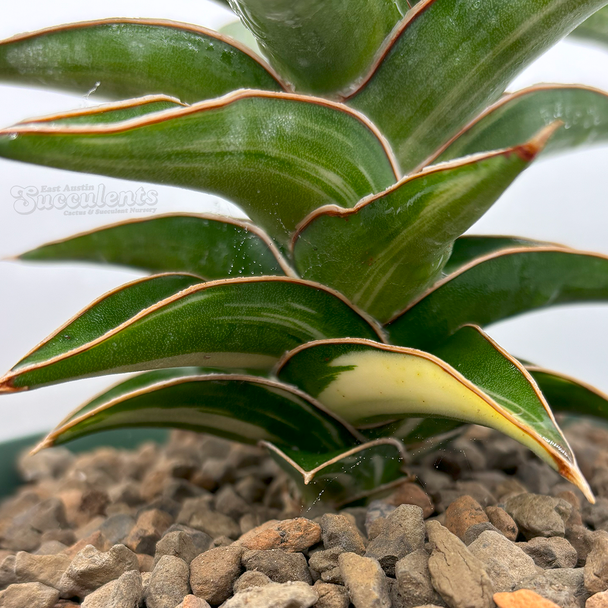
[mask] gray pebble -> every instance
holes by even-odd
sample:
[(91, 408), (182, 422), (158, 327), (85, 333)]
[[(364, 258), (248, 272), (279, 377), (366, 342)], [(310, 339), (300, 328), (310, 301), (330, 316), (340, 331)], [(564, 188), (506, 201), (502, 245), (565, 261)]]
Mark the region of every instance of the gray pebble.
[(340, 585), (326, 583), (318, 580), (314, 585), (314, 590), (318, 592), (319, 598), (314, 607), (316, 608), (348, 608), (350, 603), (348, 593), (344, 586)]
[(508, 498), (505, 503), (505, 509), (514, 520), (523, 534), (528, 539), (539, 536), (547, 537), (556, 536), (565, 537), (565, 523), (571, 514), (572, 506), (565, 500), (549, 496), (526, 493)]
[(393, 608), (413, 608), (425, 604), (433, 603), (437, 605), (444, 605), (443, 601), (433, 587), (428, 566), (429, 556), (425, 550), (418, 549), (398, 561), (395, 567), (396, 583), (392, 589)]
[(518, 546), (531, 557), (538, 566), (544, 569), (561, 568), (574, 568), (577, 564), (578, 557), (576, 549), (565, 538), (557, 537), (536, 537), (531, 539), (526, 543), (518, 543)]
[(188, 525), (204, 532), (214, 538), (224, 536), (234, 539), (240, 536), (240, 527), (231, 517), (204, 507), (197, 510), (190, 519)]
[(464, 534), (464, 539), (465, 545), (469, 546), (473, 542), (485, 531), (490, 531), (498, 533), (501, 533), (496, 527), (489, 522), (481, 522), (468, 527)]
[(264, 586), (272, 583), (271, 579), (267, 575), (262, 572), (256, 571), (246, 571), (237, 579), (233, 586), (233, 591), (235, 594), (250, 588)]
[(69, 598), (74, 596), (83, 597), (107, 583), (116, 579), (125, 572), (140, 569), (136, 555), (124, 545), (116, 545), (106, 552), (101, 552), (92, 545), (88, 545), (75, 556), (60, 581), (58, 587), (62, 597)]
[(108, 542), (112, 545), (123, 542), (127, 537), (135, 525), (135, 518), (128, 514), (117, 514), (107, 518), (105, 522), (101, 525), (99, 529), (102, 533)]
[(182, 524), (174, 524), (168, 528), (164, 535), (166, 535), (172, 532), (179, 531), (186, 533), (191, 539), (195, 547), (197, 554), (203, 553), (205, 551), (210, 547), (213, 540), (209, 535), (201, 531)]
[(180, 531), (175, 531), (164, 535), (160, 541), (156, 544), (156, 548), (154, 560), (154, 567), (164, 555), (170, 555), (181, 558), (189, 565), (198, 553), (190, 536), (184, 532)]
[(471, 553), (461, 540), (436, 521), (428, 521), (426, 525), (430, 544), (432, 551), (428, 565), (433, 586), (443, 599), (449, 606), (461, 608), (493, 608), (493, 590), (491, 581), (480, 560)]
[(33, 583), (11, 584), (8, 588), (0, 593), (0, 606), (3, 608), (53, 608), (59, 598), (59, 592), (55, 589), (39, 583), (35, 582)]
[(582, 568), (573, 569), (569, 568), (547, 570), (532, 578), (518, 584), (515, 589), (531, 589), (543, 597), (552, 601), (562, 608), (582, 608), (590, 594), (586, 590), (584, 586), (584, 576)]
[(152, 572), (145, 594), (146, 604), (147, 608), (175, 608), (190, 591), (189, 578), (190, 573), (188, 565), (185, 561), (177, 557), (170, 555), (164, 555), (160, 559)]
[(273, 582), (280, 583), (285, 583), (289, 581), (301, 581), (312, 585), (312, 579), (305, 556), (301, 553), (289, 553), (280, 549), (272, 549), (270, 550), (261, 550), (245, 551), (242, 556), (242, 564), (249, 571), (258, 571), (267, 575)]
[(251, 506), (240, 496), (237, 493), (231, 485), (225, 485), (215, 494), (215, 509), (219, 512), (224, 514), (236, 520), (251, 510)]
[(387, 579), (385, 574), (377, 560), (372, 558), (360, 556), (354, 553), (342, 553), (339, 557), (339, 564), (344, 582), (352, 604), (357, 608), (390, 608), (391, 604)]
[(387, 575), (394, 576), (396, 562), (409, 553), (424, 547), (425, 529), (422, 509), (415, 505), (399, 505), (387, 518), (383, 529), (377, 537), (370, 541), (365, 556), (377, 559)]
[(264, 586), (251, 588), (236, 594), (223, 605), (222, 608), (270, 608), (309, 608), (317, 602), (319, 598), (319, 594), (313, 587), (302, 582), (290, 582), (281, 584), (275, 583)]
[(596, 593), (604, 591), (608, 589), (608, 534), (602, 531), (596, 533), (592, 549), (587, 558), (584, 569), (584, 580), (586, 589), (591, 593)]
[(117, 579), (106, 584), (90, 594), (85, 598), (82, 604), (82, 608), (137, 608), (143, 596), (142, 579), (141, 574), (137, 571), (130, 571), (123, 574)]
[(352, 552), (361, 555), (365, 552), (365, 545), (364, 540), (357, 527), (353, 516), (350, 517), (344, 514), (331, 514), (329, 513), (322, 516), (319, 522), (321, 526), (322, 534), (322, 539), (325, 549), (331, 549), (337, 547), (341, 548), (344, 552)]
[(518, 582), (536, 574), (537, 568), (533, 559), (518, 546), (507, 539), (498, 531), (485, 531), (472, 543), (468, 547), (469, 551), (481, 562), (493, 585), (494, 592), (507, 592), (512, 590)]

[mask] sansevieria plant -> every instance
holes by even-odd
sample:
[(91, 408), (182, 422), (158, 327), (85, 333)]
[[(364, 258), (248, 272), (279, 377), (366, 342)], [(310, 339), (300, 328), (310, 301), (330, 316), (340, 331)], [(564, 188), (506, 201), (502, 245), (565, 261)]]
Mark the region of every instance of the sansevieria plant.
[[(230, 36), (191, 25), (155, 20), (117, 19), (72, 24), (17, 36), (0, 43), (0, 80), (7, 82), (48, 86), (84, 93), (92, 89), (112, 103), (23, 122), (0, 131), (0, 156), (18, 161), (211, 192), (238, 204), (251, 221), (209, 215), (177, 214), (123, 222), (28, 251), (19, 258), (38, 261), (75, 260), (132, 266), (151, 273), (100, 297), (27, 354), (0, 381), (0, 392), (9, 394), (74, 379), (121, 372), (142, 372), (88, 402), (61, 422), (40, 446), (56, 445), (100, 430), (137, 426), (166, 426), (212, 433), (241, 442), (265, 445), (307, 494), (345, 504), (402, 481), (405, 450), (446, 439), (465, 423), (485, 424), (518, 440), (594, 499), (552, 411), (608, 417), (608, 401), (599, 392), (575, 380), (516, 360), (485, 334), (483, 328), (502, 319), (552, 305), (608, 300), (608, 257), (521, 238), (463, 235), (538, 155), (608, 139), (608, 95), (585, 86), (541, 85), (502, 95), (515, 74), (604, 5), (605, 0), (424, 0), (410, 8), (405, 0), (229, 0), (245, 27), (231, 27), (232, 36), (254, 35), (263, 58)], [(604, 17), (575, 32), (605, 40)], [(136, 200), (114, 200), (116, 207), (144, 203)]]

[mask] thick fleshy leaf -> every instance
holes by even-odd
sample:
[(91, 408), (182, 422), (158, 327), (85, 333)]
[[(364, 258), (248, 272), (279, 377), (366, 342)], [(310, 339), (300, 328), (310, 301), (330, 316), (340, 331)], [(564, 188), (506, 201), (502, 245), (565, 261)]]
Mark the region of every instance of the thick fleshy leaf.
[(162, 95), (151, 95), (119, 102), (108, 103), (83, 109), (64, 112), (59, 114), (28, 119), (19, 123), (20, 125), (36, 123), (41, 124), (47, 123), (60, 124), (102, 124), (119, 122), (170, 109), (174, 109), (188, 106), (175, 98)]
[(169, 427), (214, 434), (243, 443), (254, 444), (260, 441), (268, 441), (284, 447), (319, 454), (351, 447), (359, 443), (360, 435), (329, 413), (317, 402), (297, 389), (261, 377), (230, 374), (211, 374), (201, 375), (202, 369), (187, 368), (178, 370), (166, 370), (146, 373), (117, 386), (74, 412), (45, 438), (39, 448), (61, 444), (100, 431), (128, 427)]
[(564, 128), (558, 130), (541, 153), (557, 152), (595, 143), (602, 143), (608, 141), (608, 94), (602, 91), (583, 86), (569, 85), (537, 85), (505, 96), (489, 108), (457, 134), (444, 150), (437, 153), (425, 162), (441, 162), (480, 152), (516, 145), (528, 139), (539, 129), (555, 120), (561, 120), (564, 124)]
[(241, 206), (252, 219), (285, 244), (298, 223), (310, 212), (323, 204), (354, 205), (364, 196), (384, 189), (396, 181), (396, 171), (392, 155), (378, 131), (363, 116), (340, 105), (318, 99), (279, 93), (240, 91), (223, 98), (114, 124), (94, 125), (61, 125), (54, 122), (19, 125), (0, 131), (0, 156), (70, 170), (172, 185), (211, 192), (224, 196)]
[(434, 416), (479, 424), (500, 430), (528, 447), (592, 498), (589, 488), (578, 468), (574, 457), (539, 390), (521, 364), (509, 356), (476, 327), (465, 326), (432, 354), (413, 349), (379, 344), (369, 341), (348, 339), (319, 341), (302, 346), (287, 354), (278, 365), (278, 378), (302, 389), (339, 416), (356, 425), (408, 416)]
[(536, 138), (523, 146), (474, 157), (435, 167), (405, 178), (381, 194), (366, 198), (351, 209), (342, 209), (335, 206), (319, 208), (304, 220), (294, 237), (293, 251), (296, 268), (302, 277), (323, 283), (339, 291), (380, 321), (385, 322), (441, 277), (442, 270), (450, 255), (453, 242), (484, 214), (535, 156), (559, 123), (540, 131)]
[[(310, 340), (346, 336), (382, 339), (379, 329), (367, 318), (339, 295), (317, 284), (284, 277), (254, 277), (256, 278), (222, 280), (195, 285), (150, 305), (134, 316), (124, 315), (121, 310), (107, 305), (103, 297), (37, 347), (0, 380), (0, 393), (28, 389), (72, 379), (115, 373), (194, 365), (228, 368), (269, 369), (284, 352)], [(128, 301), (132, 287), (125, 286), (121, 297)], [(108, 296), (115, 298), (121, 291), (120, 287)], [(79, 326), (79, 334), (71, 330)], [(98, 313), (103, 306), (104, 314)]]
[(363, 74), (370, 65), (379, 47), (403, 15), (395, 0), (334, 0), (330, 2), (317, 0), (231, 0), (231, 4), (241, 19), (254, 34), (264, 54), (276, 70), (299, 91), (327, 94), (347, 87)]
[(563, 374), (532, 365), (526, 365), (526, 367), (535, 380), (554, 412), (571, 414), (579, 416), (588, 416), (608, 420), (608, 396), (597, 389), (587, 384)]
[(444, 274), (448, 275), (479, 258), (481, 258), (500, 250), (527, 247), (527, 248), (546, 245), (548, 243), (515, 237), (505, 236), (483, 235), (465, 235), (455, 240), (449, 260), (444, 267)]
[(291, 449), (282, 448), (263, 441), (277, 464), (298, 483), (300, 493), (305, 503), (310, 504), (321, 500), (339, 505), (351, 503), (385, 492), (404, 480), (405, 474), (403, 467), (407, 459), (402, 445), (398, 440), (384, 438), (372, 441), (347, 450), (341, 450), (320, 455)]
[(523, 313), (559, 304), (608, 301), (608, 257), (597, 254), (589, 254), (553, 245), (535, 247), (522, 247), (500, 250), (471, 261), (443, 279), (387, 325), (391, 343), (430, 351), (464, 325), (471, 323), (483, 326)]
[(189, 272), (208, 280), (242, 276), (269, 275), (293, 275), (293, 271), (289, 268), (273, 243), (265, 234), (249, 222), (209, 215), (179, 214), (131, 220), (98, 229), (41, 246), (20, 255), (19, 259), (27, 261), (80, 261), (130, 266), (156, 272)]
[(243, 45), (205, 28), (171, 21), (136, 19), (107, 19), (66, 25), (19, 35), (0, 42), (0, 81), (24, 85), (45, 85), (82, 94), (93, 91), (102, 98), (119, 99), (154, 94), (171, 94), (187, 104), (217, 97), (237, 89), (248, 88), (278, 91), (284, 89), (276, 75)]
[(358, 89), (348, 97), (348, 104), (362, 111), (374, 121), (391, 142), (404, 173), (408, 173), (430, 156), (487, 106), (498, 98), (517, 73), (604, 4), (607, 0), (570, 0), (566, 9), (563, 0), (497, 0), (493, 2), (469, 2), (464, 5), (460, 0), (423, 0), (413, 8), (392, 35)]
[(571, 36), (590, 40), (604, 44), (608, 44), (608, 7), (605, 7), (597, 11), (571, 32)]

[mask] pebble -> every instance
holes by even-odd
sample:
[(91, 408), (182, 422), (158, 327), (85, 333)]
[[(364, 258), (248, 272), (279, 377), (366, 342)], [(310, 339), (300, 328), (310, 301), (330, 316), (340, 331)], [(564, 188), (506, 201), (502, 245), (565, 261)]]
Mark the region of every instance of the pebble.
[(549, 496), (527, 493), (514, 496), (505, 501), (505, 510), (515, 521), (520, 531), (528, 539), (538, 536), (548, 537), (555, 536), (565, 537), (565, 523), (571, 514), (572, 506), (565, 500)]
[(471, 526), (466, 530), (463, 541), (467, 546), (476, 540), (483, 532), (487, 531), (491, 531), (501, 533), (500, 531), (489, 522), (482, 522)]
[(498, 608), (561, 608), (553, 602), (545, 598), (530, 590), (523, 589), (511, 593), (501, 592), (494, 594), (494, 600)]
[(14, 570), (16, 582), (22, 583), (33, 582), (39, 582), (51, 587), (58, 588), (59, 583), (61, 578), (71, 564), (71, 559), (64, 555), (33, 555), (26, 552), (19, 552), (15, 555), (14, 566)]
[(481, 483), (474, 481), (457, 481), (440, 491), (440, 499), (437, 505), (437, 512), (444, 512), (448, 506), (462, 496), (468, 495), (475, 499), (483, 508), (491, 505), (495, 505), (497, 501), (494, 495)]
[(387, 516), (395, 510), (396, 506), (381, 500), (375, 500), (370, 502), (366, 511), (365, 528), (368, 540), (372, 540), (379, 534), (385, 522)]
[(107, 518), (105, 522), (100, 526), (99, 530), (111, 545), (123, 543), (135, 525), (135, 519), (133, 516), (126, 514), (117, 514)]
[(405, 482), (399, 486), (391, 495), (384, 499), (385, 502), (396, 507), (405, 504), (409, 504), (419, 506), (423, 511), (423, 516), (425, 519), (431, 516), (435, 509), (432, 499), (428, 495), (419, 485), (411, 482)]
[(588, 599), (585, 604), (585, 608), (608, 608), (608, 591), (604, 591), (593, 595)]
[(189, 594), (190, 595), (185, 596), (183, 600), (176, 608), (211, 608), (209, 604), (204, 600), (193, 595)]
[(518, 546), (533, 559), (536, 565), (544, 569), (559, 568), (573, 568), (577, 565), (578, 557), (576, 549), (565, 538), (557, 537), (536, 537), (531, 539), (526, 543), (518, 543)]
[(422, 510), (419, 506), (403, 504), (389, 514), (382, 530), (368, 545), (365, 557), (377, 559), (387, 575), (394, 576), (396, 562), (409, 553), (424, 547), (425, 537), (425, 530)]
[(218, 512), (225, 514), (236, 520), (251, 510), (251, 505), (249, 504), (237, 493), (232, 485), (224, 485), (215, 495), (215, 507)]
[(365, 542), (355, 523), (354, 517), (341, 514), (335, 514), (327, 513), (320, 518), (321, 534), (322, 541), (325, 549), (330, 549), (338, 547), (345, 552), (352, 552), (361, 555), (365, 552)]
[(425, 604), (433, 604), (440, 605), (444, 603), (433, 587), (428, 566), (429, 554), (423, 549), (418, 549), (398, 561), (395, 568), (396, 583), (393, 588), (393, 608), (413, 608)]
[(318, 601), (314, 604), (314, 608), (348, 608), (350, 601), (348, 593), (344, 586), (317, 581), (314, 585), (314, 590), (318, 592)]
[(198, 554), (195, 546), (190, 536), (182, 531), (175, 531), (167, 534), (156, 544), (154, 560), (154, 567), (163, 555), (170, 555), (181, 558), (189, 565)]
[(301, 552), (320, 542), (322, 532), (320, 524), (303, 517), (298, 517), (282, 521), (271, 520), (241, 536), (236, 543), (247, 549), (254, 550), (282, 549), (289, 552)]
[(90, 594), (86, 596), (82, 604), (82, 608), (137, 608), (143, 596), (143, 591), (141, 574), (137, 571), (130, 571), (123, 574), (117, 579), (106, 584)]
[(32, 455), (26, 452), (18, 458), (17, 467), (19, 472), (24, 481), (29, 482), (33, 482), (45, 479), (57, 479), (63, 475), (73, 463), (75, 459), (73, 453), (66, 448), (62, 447), (56, 447), (44, 450)]
[(63, 575), (57, 587), (62, 597), (69, 598), (74, 596), (83, 597), (107, 583), (116, 579), (125, 572), (138, 569), (138, 561), (136, 555), (125, 546), (120, 544), (113, 546), (108, 552), (101, 552), (90, 544), (76, 555)]
[(586, 589), (591, 593), (605, 592), (608, 588), (608, 534), (604, 532), (598, 532), (593, 545), (592, 551), (588, 554), (584, 568), (584, 580)]
[(310, 568), (319, 573), (323, 582), (343, 584), (342, 574), (338, 564), (338, 559), (340, 554), (344, 553), (341, 547), (334, 547), (330, 549), (315, 551), (309, 557), (309, 564)]
[(461, 608), (492, 608), (493, 604), (492, 597), (493, 592), (491, 580), (479, 560), (467, 548), (461, 540), (438, 522), (430, 520), (427, 524), (427, 531), (432, 551), (428, 564), (433, 586), (449, 606)]
[(529, 589), (554, 602), (561, 608), (579, 608), (584, 605), (585, 601), (589, 595), (584, 586), (584, 580), (583, 569), (579, 568), (573, 569), (564, 569), (557, 569), (547, 570), (532, 578), (524, 581), (517, 585), (515, 590), (522, 589)]
[(536, 574), (537, 568), (533, 559), (518, 546), (510, 541), (499, 532), (485, 531), (472, 543), (468, 546), (468, 550), (480, 561), (491, 580), (495, 592), (511, 591), (518, 582)]
[(59, 592), (55, 589), (38, 582), (31, 582), (33, 583), (12, 584), (5, 590), (0, 592), (0, 607), (5, 608), (53, 608), (59, 598)]
[(145, 599), (147, 608), (175, 608), (190, 591), (189, 579), (190, 575), (190, 571), (187, 563), (178, 557), (170, 555), (163, 555), (156, 564), (151, 574), (145, 594)]
[(302, 582), (290, 582), (282, 584), (274, 583), (261, 587), (254, 587), (236, 594), (221, 607), (223, 608), (270, 608), (309, 608), (315, 604), (319, 599), (319, 595), (315, 588)]
[(566, 528), (566, 538), (576, 550), (578, 558), (577, 567), (582, 567), (585, 563), (588, 555), (593, 547), (595, 533), (582, 525), (574, 525), (574, 526)]
[(242, 547), (233, 545), (226, 547), (219, 547), (210, 549), (195, 558), (190, 565), (190, 582), (192, 590), (195, 595), (204, 599), (212, 605), (218, 605), (225, 601), (231, 596), (234, 583), (241, 573), (241, 558), (243, 551)]
[(498, 506), (490, 506), (486, 508), (486, 513), (491, 524), (503, 534), (509, 541), (516, 541), (519, 531), (517, 525), (513, 519), (505, 510)]
[(349, 595), (351, 603), (357, 608), (391, 608), (391, 602), (389, 594), (388, 582), (385, 573), (376, 559), (360, 556), (354, 553), (342, 553), (339, 557), (339, 566), (341, 570), (344, 583)]
[(262, 572), (254, 571), (246, 571), (236, 580), (233, 586), (233, 591), (235, 594), (241, 591), (254, 587), (264, 586), (273, 582), (267, 575)]
[(210, 546), (213, 540), (209, 535), (201, 531), (182, 524), (174, 524), (169, 527), (165, 533), (166, 535), (176, 531), (185, 532), (191, 539), (195, 547), (197, 554), (199, 554), (207, 550)]
[(131, 531), (125, 540), (125, 545), (136, 553), (145, 553), (150, 555), (154, 555), (156, 544), (168, 527), (173, 523), (173, 519), (169, 513), (159, 509), (151, 509), (145, 511), (140, 515)]
[(213, 538), (224, 536), (234, 539), (240, 535), (240, 526), (229, 516), (206, 507), (202, 507), (197, 510), (189, 520), (188, 525), (204, 532)]
[(256, 571), (264, 573), (269, 577), (271, 581), (278, 583), (285, 583), (289, 581), (300, 581), (308, 584), (312, 584), (312, 580), (307, 561), (305, 557), (302, 553), (289, 553), (279, 549), (272, 550), (260, 550), (256, 551), (248, 550), (243, 553), (241, 560), (242, 565), (249, 571)]
[(483, 523), (488, 523), (489, 519), (482, 507), (474, 498), (468, 495), (465, 495), (458, 498), (446, 508), (445, 525), (450, 531), (464, 541), (466, 532), (472, 525)]

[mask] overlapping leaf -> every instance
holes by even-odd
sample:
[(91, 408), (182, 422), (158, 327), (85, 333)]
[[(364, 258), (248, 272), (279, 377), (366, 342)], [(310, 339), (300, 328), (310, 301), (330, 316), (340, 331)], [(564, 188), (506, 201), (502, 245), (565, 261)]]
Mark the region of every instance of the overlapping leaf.
[(284, 357), (277, 368), (280, 379), (304, 390), (338, 415), (357, 425), (393, 418), (425, 415), (481, 424), (497, 429), (524, 444), (579, 487), (591, 498), (591, 494), (569, 447), (540, 392), (521, 364), (511, 358), (476, 327), (468, 326), (463, 328), (432, 354), (413, 349), (384, 345), (362, 340), (326, 340), (305, 345), (296, 349)]
[(293, 273), (268, 237), (253, 225), (247, 222), (208, 215), (179, 214), (127, 221), (44, 245), (20, 255), (19, 259), (27, 261), (83, 261), (130, 266), (156, 272), (172, 271), (192, 273), (208, 280), (242, 276), (269, 275), (281, 275)]
[(588, 18), (580, 25), (572, 31), (571, 36), (578, 38), (587, 39), (604, 44), (608, 44), (608, 8), (604, 7), (596, 12)]
[(565, 303), (608, 301), (608, 257), (597, 254), (590, 254), (548, 244), (543, 246), (531, 247), (523, 246), (500, 250), (476, 259), (457, 269), (439, 282), (387, 325), (391, 342), (425, 350), (433, 349), (462, 326), (471, 323), (483, 326), (526, 312)]
[(246, 88), (279, 91), (284, 88), (272, 71), (245, 47), (209, 29), (170, 21), (138, 19), (110, 19), (72, 24), (20, 35), (0, 42), (0, 81), (38, 86), (45, 85), (82, 94), (94, 90), (101, 98), (118, 99), (153, 94), (173, 95), (188, 104), (220, 96), (237, 89)]
[(362, 111), (374, 121), (389, 139), (405, 173), (409, 172), (431, 155), (488, 105), (497, 99), (516, 74), (595, 11), (605, 4), (605, 0), (571, 0), (566, 8), (563, 0), (497, 0), (493, 2), (474, 2), (464, 5), (458, 0), (423, 0), (410, 11), (381, 52), (375, 64), (362, 84), (347, 100), (350, 105)]
[(279, 73), (299, 91), (326, 94), (334, 92), (351, 84), (368, 68), (381, 44), (402, 16), (401, 6), (394, 0), (333, 0), (329, 2), (318, 0), (233, 0), (231, 4), (241, 19), (255, 35), (264, 54)]
[(395, 313), (436, 281), (449, 257), (453, 242), (484, 214), (521, 171), (525, 169), (557, 127), (558, 123), (543, 130), (527, 144), (437, 167), (406, 178), (379, 195), (365, 199), (351, 209), (342, 209), (336, 206), (319, 208), (306, 218), (294, 238), (293, 252), (296, 268), (302, 277), (323, 283), (343, 293), (354, 303), (382, 322), (388, 321)]
[(76, 171), (89, 172), (142, 181), (158, 182), (221, 194), (240, 205), (253, 220), (275, 238), (286, 243), (299, 221), (320, 205), (331, 203), (347, 207), (356, 204), (363, 196), (383, 190), (397, 180), (391, 153), (374, 127), (360, 115), (330, 102), (286, 94), (243, 91), (216, 100), (114, 124), (92, 125), (61, 125), (53, 122), (18, 125), (0, 132), (0, 156)]
[(561, 120), (564, 124), (564, 128), (558, 130), (541, 153), (557, 152), (595, 143), (601, 143), (608, 140), (608, 94), (602, 91), (579, 85), (537, 85), (505, 96), (486, 110), (459, 133), (455, 137), (447, 146), (445, 150), (437, 153), (425, 162), (438, 162), (450, 160), (478, 152), (516, 145), (530, 137), (539, 129), (555, 120)]
[[(120, 309), (107, 306), (104, 297), (81, 313), (35, 349), (0, 380), (0, 392), (12, 392), (77, 378), (114, 373), (193, 365), (227, 368), (269, 369), (284, 352), (307, 341), (329, 337), (352, 336), (381, 339), (380, 331), (340, 296), (316, 284), (283, 277), (258, 277), (245, 279), (230, 279), (194, 285), (143, 309), (133, 316), (123, 315)], [(130, 286), (125, 286), (121, 295), (128, 302), (131, 292)], [(119, 290), (111, 293), (114, 298)], [(72, 330), (79, 327), (79, 334)]]

